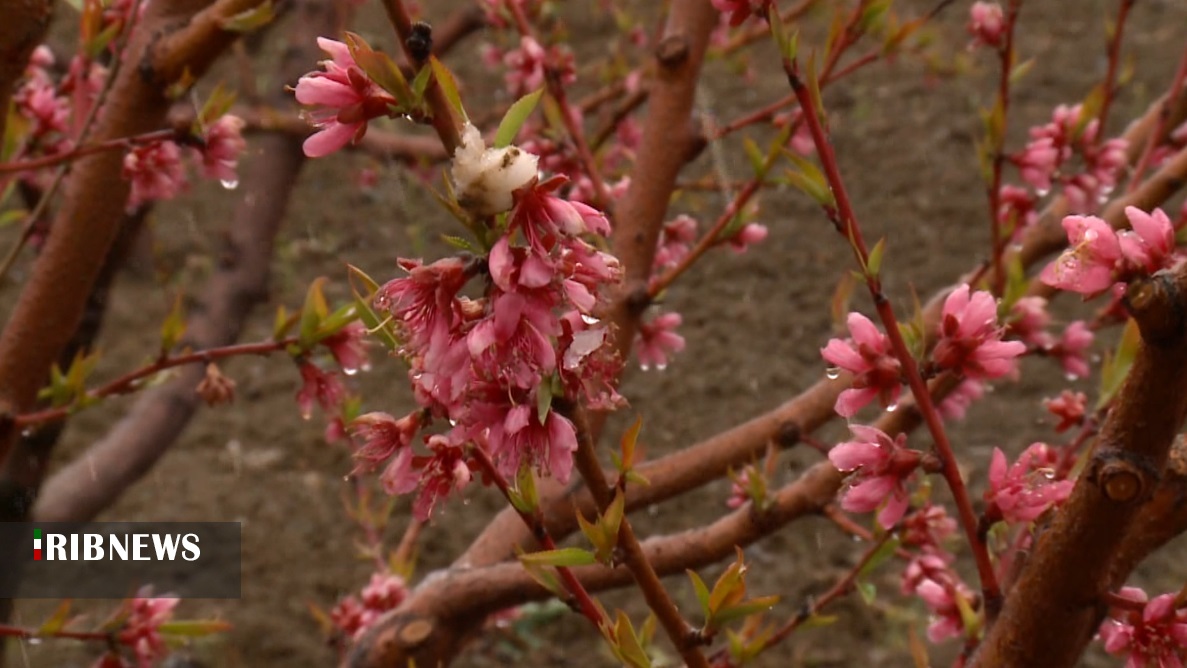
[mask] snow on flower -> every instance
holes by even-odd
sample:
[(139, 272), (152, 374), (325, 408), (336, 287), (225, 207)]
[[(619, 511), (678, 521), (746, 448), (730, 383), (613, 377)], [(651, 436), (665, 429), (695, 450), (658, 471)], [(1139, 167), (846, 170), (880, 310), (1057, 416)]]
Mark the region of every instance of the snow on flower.
[(1123, 587), (1118, 596), (1145, 605), (1141, 611), (1117, 610), (1101, 624), (1098, 634), (1107, 653), (1127, 657), (1126, 668), (1182, 668), (1184, 656), (1187, 652), (1187, 613), (1175, 607), (1176, 594), (1170, 593), (1164, 594), (1147, 601), (1147, 594), (1139, 588)]
[(841, 472), (853, 472), (841, 503), (843, 509), (852, 512), (870, 512), (881, 507), (876, 520), (883, 528), (890, 529), (901, 519), (908, 506), (908, 496), (904, 482), (920, 464), (920, 452), (905, 448), (906, 435), (902, 434), (894, 439), (873, 426), (850, 425), (854, 440), (837, 444), (828, 453), (829, 461)]
[(967, 378), (978, 380), (1000, 378), (1015, 370), (1015, 358), (1025, 352), (1026, 345), (1019, 341), (1002, 341), (1003, 328), (998, 325), (996, 315), (997, 305), (992, 295), (985, 291), (971, 292), (968, 284), (963, 284), (948, 296), (943, 306), (939, 340), (933, 352), (933, 361), (942, 368), (957, 370)]
[(821, 350), (822, 357), (829, 363), (854, 375), (851, 388), (844, 391), (837, 398), (834, 410), (843, 417), (849, 417), (878, 397), (884, 406), (892, 406), (897, 402), (901, 391), (901, 366), (897, 358), (892, 354), (889, 339), (864, 315), (852, 311), (846, 320), (852, 338), (845, 340), (834, 338)]
[(1044, 443), (1034, 443), (1026, 449), (1013, 465), (1008, 465), (1005, 454), (998, 448), (994, 449), (989, 471), (990, 488), (984, 493), (988, 506), (984, 514), (991, 519), (1001, 519), (1009, 523), (1024, 523), (1033, 521), (1049, 509), (1067, 499), (1075, 483), (1069, 480), (1054, 480), (1054, 469), (1058, 462), (1058, 454)]
[(538, 157), (515, 146), (499, 148), (487, 148), (479, 130), (468, 122), (462, 131), (462, 144), (455, 150), (451, 173), (458, 200), (465, 208), (480, 216), (488, 216), (511, 209), (514, 203), (513, 192), (530, 184), (537, 176)]

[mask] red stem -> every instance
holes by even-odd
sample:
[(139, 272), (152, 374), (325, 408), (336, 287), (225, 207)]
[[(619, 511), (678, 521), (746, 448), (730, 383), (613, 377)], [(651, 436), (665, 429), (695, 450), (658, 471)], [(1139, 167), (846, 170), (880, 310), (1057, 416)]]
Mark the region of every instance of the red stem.
[(1103, 84), (1103, 97), (1101, 107), (1098, 115), (1100, 131), (1098, 136), (1104, 136), (1108, 115), (1115, 97), (1115, 89), (1120, 57), (1121, 43), (1128, 14), (1135, 0), (1121, 0), (1119, 5), (1117, 19), (1107, 48), (1108, 64), (1106, 75)]
[[(483, 471), (484, 475), (492, 479), (509, 504), (517, 513), (545, 550), (556, 550), (557, 546), (546, 528), (538, 506), (531, 513), (521, 510), (512, 503), (512, 492), (506, 479), (499, 473), (483, 447), (477, 445), (470, 450), (472, 455)], [(584, 586), (568, 567), (557, 566), (556, 569), (565, 587), (573, 597), (579, 612), (585, 617), (600, 631), (603, 627), (610, 628), (612, 624)]]
[[(1001, 604), (1001, 593), (987, 547), (977, 531), (978, 520), (959, 470), (958, 463), (930, 393), (917, 365), (900, 332), (892, 307), (883, 292), (878, 276), (867, 273), (867, 285), (896, 356), (899, 360), (920, 412), (935, 442), (935, 448), (943, 465), (942, 474), (952, 492), (961, 522), (975, 559), (981, 583), (987, 617), (994, 618)], [(850, 242), (861, 266), (867, 266), (869, 254), (838, 167), (834, 152), (823, 128), (810, 93), (799, 77), (798, 64), (794, 61), (784, 61), (784, 68), (791, 86), (797, 97), (815, 144), (825, 174), (836, 200), (836, 211), (827, 211), (842, 233)]]
[(52, 155), (15, 162), (0, 163), (0, 173), (6, 173), (28, 171), (49, 167), (77, 159), (85, 156), (110, 150), (123, 149), (164, 140), (176, 139), (179, 135), (175, 129), (164, 129), (129, 137), (116, 138), (92, 144), (80, 146), (68, 151)]
[(1006, 276), (1004, 264), (1005, 241), (999, 216), (1002, 173), (1006, 157), (1003, 153), (1010, 98), (1010, 84), (1015, 56), (1014, 47), (1014, 34), (1021, 0), (1012, 0), (1009, 4), (1005, 18), (1004, 33), (1004, 42), (998, 50), (1000, 65), (997, 101), (995, 106), (1001, 110), (1001, 127), (996, 131), (995, 145), (991, 147), (993, 154), (991, 181), (988, 188), (989, 214), (991, 234), (992, 261), (994, 282), (993, 293), (998, 296), (1005, 294)]
[[(284, 340), (232, 345), (193, 352), (173, 357), (163, 356), (151, 364), (123, 375), (93, 390), (87, 391), (86, 396), (91, 399), (99, 399), (132, 391), (136, 382), (165, 370), (197, 362), (209, 362), (230, 357), (253, 354), (268, 354), (282, 350), (299, 341), (293, 337)], [(69, 405), (13, 416), (13, 423), (16, 428), (20, 429), (67, 418), (77, 408), (73, 402)]]

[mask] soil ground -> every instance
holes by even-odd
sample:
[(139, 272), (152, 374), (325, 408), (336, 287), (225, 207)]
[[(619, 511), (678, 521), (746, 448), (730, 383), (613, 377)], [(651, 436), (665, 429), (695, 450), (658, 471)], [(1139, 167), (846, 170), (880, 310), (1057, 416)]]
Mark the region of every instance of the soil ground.
[[(323, 442), (319, 422), (301, 422), (292, 399), (299, 381), (293, 366), (279, 359), (250, 359), (224, 365), (240, 387), (234, 406), (202, 412), (159, 465), (103, 515), (120, 520), (234, 520), (244, 522), (243, 600), (183, 602), (182, 617), (221, 616), (235, 625), (229, 635), (203, 642), (192, 651), (211, 666), (326, 666), (335, 660), (306, 605), (327, 606), (365, 581), (370, 569), (349, 548), (357, 535), (339, 502), (351, 464), (348, 452)], [(741, 257), (728, 252), (712, 253), (672, 290), (666, 304), (683, 314), (687, 350), (662, 372), (631, 372), (622, 389), (632, 408), (609, 425), (612, 436), (636, 413), (645, 418), (644, 440), (652, 457), (685, 446), (776, 405), (816, 380), (825, 369), (818, 350), (832, 333), (828, 306), (834, 285), (851, 263), (849, 250), (815, 209), (798, 193), (773, 191), (763, 195), (761, 220), (770, 228), (770, 238)], [(965, 56), (964, 6), (953, 6), (939, 18), (939, 52), (976, 64), (965, 76), (934, 78), (910, 58), (869, 68), (826, 94), (839, 156), (869, 238), (889, 237), (885, 273), (900, 314), (909, 306), (909, 289), (927, 296), (984, 258), (988, 234), (984, 193), (974, 157), (978, 107), (989, 106), (994, 70), (988, 54)], [(310, 279), (331, 276), (338, 297), (345, 293), (344, 261), (363, 267), (377, 277), (394, 275), (396, 257), (447, 253), (435, 238), (452, 224), (414, 178), (400, 168), (354, 154), (308, 164), (275, 258), (271, 298), (244, 340), (265, 339), (277, 304), (298, 305)], [(197, 293), (210, 262), (208, 253), (237, 196), (214, 185), (197, 186), (188, 197), (158, 208), (154, 218), (154, 271), (125, 271), (111, 304), (102, 344), (101, 377), (138, 365), (156, 345), (155, 333), (178, 288)], [(1081, 100), (1104, 73), (1102, 12), (1112, 13), (1115, 2), (1026, 2), (1019, 43), (1036, 66), (1018, 86), (1011, 114), (1011, 146), (1019, 146), (1027, 126), (1047, 121), (1054, 105)], [(904, 629), (927, 623), (921, 606), (897, 598), (897, 572), (887, 566), (872, 607), (853, 597), (832, 608), (836, 624), (803, 631), (757, 663), (764, 666), (909, 666)], [(752, 592), (783, 596), (776, 616), (787, 615), (850, 568), (859, 550), (827, 522), (808, 518), (749, 548)], [(1016, 453), (1033, 441), (1052, 437), (1038, 401), (1069, 385), (1050, 362), (1026, 362), (1021, 382), (1003, 384), (951, 429), (971, 477), (983, 476), (992, 446)], [(1111, 131), (1139, 113), (1169, 81), (1187, 22), (1187, 5), (1151, 0), (1136, 6), (1125, 44), (1138, 72), (1116, 103)], [(614, 665), (580, 618), (563, 616), (523, 641), (479, 640), (457, 666)], [(709, 67), (698, 101), (701, 113), (723, 121), (786, 94), (786, 82), (766, 50), (757, 51), (753, 81), (717, 62)], [(498, 498), (474, 485), (465, 500), (442, 508), (422, 538), (419, 574), (446, 564), (482, 529)], [(639, 515), (642, 534), (703, 525), (723, 512), (729, 485), (724, 481)], [(400, 413), (411, 405), (401, 368), (390, 360), (376, 360), (376, 370), (357, 379), (370, 408)], [(127, 398), (77, 416), (60, 448), (58, 462), (77, 456), (119, 416)], [(1158, 592), (1180, 588), (1186, 575), (1181, 545), (1145, 563), (1136, 578)], [(11, 666), (87, 665), (85, 655), (70, 648), (11, 647)], [(579, 53), (595, 53), (613, 28), (609, 19), (577, 5), (566, 9), (582, 21), (572, 40)], [(692, 171), (718, 170), (735, 179), (747, 176), (746, 161), (731, 143), (716, 166), (703, 156)], [(463, 76), (477, 74), (477, 37), (449, 57)], [(779, 477), (789, 479), (820, 456), (806, 447), (791, 451)], [(363, 165), (381, 169), (380, 187), (361, 193), (353, 177)], [(17, 620), (34, 626), (51, 609), (44, 603), (22, 602)], [(637, 596), (607, 595), (607, 606), (623, 605), (637, 622), (644, 614)], [(702, 221), (722, 207), (719, 196), (700, 198)], [(688, 582), (674, 577), (671, 589), (690, 608)], [(397, 541), (408, 507), (401, 501), (391, 539)], [(383, 24), (375, 20), (362, 32), (379, 42)], [(914, 15), (928, 4), (908, 1), (900, 11)], [(827, 442), (843, 433), (836, 423), (819, 436)], [(935, 651), (937, 665), (945, 664), (952, 648)], [(10, 305), (16, 289), (5, 287), (0, 300)], [(1084, 666), (1115, 665), (1095, 655)], [(1093, 394), (1095, 380), (1072, 384)], [(452, 2), (429, 8), (439, 18)], [(869, 313), (868, 300), (857, 299), (856, 307)]]

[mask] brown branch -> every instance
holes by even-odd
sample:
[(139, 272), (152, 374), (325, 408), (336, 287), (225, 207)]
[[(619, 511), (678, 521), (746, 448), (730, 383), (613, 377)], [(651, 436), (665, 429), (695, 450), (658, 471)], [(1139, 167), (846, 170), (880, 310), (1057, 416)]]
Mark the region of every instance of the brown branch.
[[(440, 85), (434, 79), (425, 91), (425, 99), (432, 112), (431, 122), (447, 153), (451, 155), (460, 144), (461, 123), (452, 106), (446, 98)], [(417, 61), (408, 45), (408, 39), (412, 33), (412, 20), (402, 0), (383, 0), (383, 5), (396, 32), (401, 46), (409, 63), (417, 70), (423, 63)]]
[[(253, 143), (255, 159), (263, 163), (244, 170), (243, 197), (236, 209), (226, 240), (227, 245), (194, 314), (188, 320), (186, 342), (195, 347), (226, 345), (236, 340), (253, 306), (266, 298), (273, 244), (304, 161), (299, 138), (282, 132), (262, 134)], [(143, 476), (175, 441), (202, 403), (194, 390), (205, 373), (199, 365), (183, 369), (175, 379), (142, 393), (127, 415), (104, 437), (47, 481), (33, 511), (39, 521), (81, 521), (90, 519), (113, 502), (127, 487)], [(340, 29), (340, 20), (331, 1), (301, 0), (295, 9), (287, 51), (281, 66), (282, 80), (292, 84), (317, 57), (314, 38)], [(292, 103), (289, 95), (277, 88), (274, 104)]]
[(979, 666), (1073, 666), (1092, 634), (1099, 600), (1111, 587), (1111, 567), (1127, 531), (1157, 489), (1172, 441), (1187, 412), (1187, 263), (1131, 284), (1124, 301), (1137, 324), (1143, 338), (1130, 372), (1104, 425), (1088, 465), (1079, 478), (1069, 500), (1038, 539), (1024, 571), (1006, 599), (1000, 618), (990, 631), (974, 661)]
[[(8, 416), (31, 409), (47, 372), (76, 329), (85, 308), (85, 304), (117, 232), (130, 186), (121, 176), (122, 156), (109, 151), (77, 160), (66, 190), (66, 196), (46, 243), (0, 337), (0, 413)], [(218, 21), (230, 13), (239, 12), (258, 0), (225, 0), (196, 15), (186, 27), (157, 40), (160, 31), (191, 14), (187, 3), (178, 0), (152, 3), (127, 49), (129, 56), (147, 67), (121, 67), (109, 101), (100, 115), (95, 134), (95, 141), (138, 135), (162, 127), (169, 103), (162, 88), (145, 78), (143, 69), (156, 74), (158, 81), (171, 82), (175, 79), (159, 77), (179, 73), (179, 63), (186, 63), (193, 77), (201, 74), (235, 35), (218, 28)], [(8, 454), (15, 436), (10, 420), (0, 430), (0, 460)]]
[(52, 16), (53, 4), (52, 0), (19, 0), (5, 3), (3, 21), (0, 21), (0, 138), (5, 137), (7, 116), (11, 98), (16, 83), (22, 76), (30, 56), (35, 48), (42, 40), (49, 26)]

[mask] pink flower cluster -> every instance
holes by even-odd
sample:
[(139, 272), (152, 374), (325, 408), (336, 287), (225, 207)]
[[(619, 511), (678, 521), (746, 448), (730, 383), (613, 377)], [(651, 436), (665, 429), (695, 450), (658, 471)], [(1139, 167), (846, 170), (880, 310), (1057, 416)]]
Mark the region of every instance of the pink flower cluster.
[[(174, 598), (150, 598), (145, 597), (132, 599), (128, 604), (128, 615), (116, 637), (119, 644), (131, 648), (137, 657), (138, 666), (145, 668), (154, 665), (156, 660), (168, 655), (169, 650), (160, 633), (160, 626), (172, 618), (173, 612), (180, 599)], [(147, 596), (148, 592), (141, 591), (142, 596)]]
[(353, 640), (358, 638), (385, 612), (399, 606), (407, 596), (408, 590), (403, 578), (395, 574), (384, 572), (372, 573), (370, 581), (362, 590), (359, 596), (349, 595), (340, 600), (330, 612), (331, 623), (347, 638)]
[(951, 638), (958, 637), (964, 632), (964, 620), (961, 613), (961, 603), (971, 610), (974, 597), (973, 592), (950, 566), (951, 555), (934, 551), (924, 551), (909, 562), (902, 579), (902, 594), (907, 595), (916, 595), (926, 604), (933, 618), (926, 632), (931, 643), (939, 643)]
[[(32, 53), (24, 72), (24, 79), (13, 95), (13, 110), (28, 122), (13, 137), (16, 150), (11, 158), (28, 158), (40, 155), (53, 155), (68, 151), (74, 147), (74, 136), (82, 119), (86, 117), (107, 77), (107, 69), (80, 54), (71, 59), (65, 75), (56, 83), (51, 71), (55, 63), (54, 55), (46, 45), (39, 45)], [(45, 171), (23, 172), (22, 178), (31, 182), (45, 176)]]
[(634, 348), (641, 368), (645, 371), (653, 367), (660, 371), (667, 367), (669, 354), (681, 352), (685, 346), (685, 339), (674, 331), (682, 324), (682, 316), (678, 313), (671, 312), (662, 314), (646, 322), (640, 322)]
[(1059, 420), (1055, 428), (1056, 433), (1061, 433), (1072, 427), (1083, 422), (1085, 416), (1087, 401), (1087, 396), (1081, 392), (1074, 392), (1064, 389), (1058, 397), (1051, 399), (1044, 399), (1042, 403), (1045, 409)]
[[(1100, 199), (1106, 196), (1116, 184), (1118, 172), (1126, 163), (1126, 142), (1122, 139), (1099, 140), (1100, 129), (1098, 118), (1082, 124), (1082, 105), (1071, 106), (1061, 105), (1054, 110), (1051, 123), (1030, 129), (1031, 138), (1022, 152), (1012, 157), (1012, 161), (1020, 169), (1022, 178), (1041, 195), (1049, 191), (1054, 180), (1060, 183), (1072, 211), (1090, 211), (1096, 207)], [(1065, 173), (1067, 163), (1078, 153), (1083, 163), (1083, 171), (1073, 174)]]
[(576, 73), (573, 53), (565, 45), (552, 45), (545, 49), (531, 36), (523, 36), (517, 48), (507, 51), (503, 56), (503, 63), (507, 69), (505, 77), (509, 91), (517, 98), (545, 87), (546, 69), (550, 69), (564, 86), (576, 82)]
[(1069, 480), (1054, 480), (1060, 454), (1043, 443), (1034, 443), (1026, 449), (1013, 465), (1008, 465), (1005, 454), (998, 448), (994, 449), (989, 471), (989, 488), (984, 495), (987, 505), (985, 516), (991, 521), (1003, 520), (1009, 523), (1025, 523), (1033, 521), (1049, 509), (1065, 501), (1071, 493), (1075, 483)]
[(975, 48), (983, 45), (997, 48), (1001, 46), (1006, 27), (1002, 6), (996, 2), (989, 2), (977, 1), (970, 7), (970, 17), (967, 29), (974, 39), (969, 48)]
[(1080, 320), (1074, 321), (1067, 326), (1061, 336), (1057, 340), (1048, 330), (1051, 319), (1047, 309), (1047, 300), (1042, 297), (1033, 296), (1019, 298), (1011, 308), (1010, 332), (1045, 355), (1059, 360), (1065, 372), (1069, 377), (1078, 378), (1086, 377), (1090, 371), (1087, 354), (1094, 340), (1094, 335), (1085, 322)]
[[(364, 444), (357, 454), (365, 470), (391, 458), (381, 478), (390, 493), (407, 493), (419, 488), (416, 516), (426, 519), (437, 501), (471, 480), (464, 449), (470, 442), (486, 449), (502, 475), (512, 478), (523, 465), (566, 482), (577, 444), (575, 427), (568, 418), (548, 406), (552, 395), (579, 398), (593, 408), (610, 408), (622, 402), (609, 383), (619, 363), (605, 346), (606, 328), (597, 318), (608, 285), (619, 280), (618, 261), (581, 238), (588, 233), (607, 235), (610, 224), (600, 212), (583, 204), (566, 201), (552, 194), (564, 181), (556, 179), (518, 189), (504, 235), (494, 244), (484, 265), (489, 278), (482, 298), (461, 297), (461, 289), (484, 268), (452, 257), (426, 265), (414, 260), (400, 260), (408, 275), (388, 282), (376, 294), (375, 307), (391, 315), (401, 340), (400, 354), (406, 359), (419, 408), (401, 421), (382, 413), (363, 416), (351, 428)], [(414, 454), (412, 436), (434, 421), (448, 422), (449, 430), (426, 437), (427, 455)]]
[(999, 378), (1013, 373), (1016, 368), (1015, 358), (1025, 352), (1026, 345), (1019, 341), (1001, 341), (1004, 329), (997, 324), (997, 306), (992, 294), (986, 291), (972, 292), (967, 284), (962, 284), (948, 296), (943, 306), (938, 340), (932, 354), (933, 361), (940, 368), (956, 371), (968, 379), (985, 380)]
[(921, 462), (921, 453), (905, 447), (906, 437), (903, 433), (894, 439), (878, 429), (870, 426), (850, 425), (854, 440), (837, 444), (828, 453), (829, 461), (841, 472), (853, 472), (841, 501), (842, 508), (848, 511), (863, 513), (881, 509), (876, 517), (878, 522), (884, 529), (890, 529), (901, 519), (908, 507), (907, 481)]
[[(128, 210), (132, 211), (149, 202), (170, 200), (184, 191), (188, 184), (182, 147), (174, 141), (163, 140), (133, 147), (124, 157), (122, 176), (131, 182), (131, 190), (127, 205)], [(204, 130), (199, 146), (190, 153), (204, 177), (220, 180), (226, 188), (234, 187), (238, 181), (237, 170), (238, 160), (247, 145), (241, 133), (245, 122), (240, 118), (229, 114), (221, 117)]]
[(1174, 229), (1167, 215), (1160, 208), (1149, 214), (1131, 206), (1124, 210), (1133, 230), (1116, 231), (1104, 220), (1091, 216), (1066, 216), (1062, 224), (1068, 235), (1069, 248), (1043, 270), (1041, 277), (1044, 282), (1059, 289), (1076, 292), (1088, 296), (1094, 296), (1107, 290), (1118, 282), (1125, 282), (1172, 266), (1176, 259)]
[(371, 80), (356, 62), (347, 45), (332, 39), (318, 38), (318, 46), (332, 57), (321, 62), (324, 71), (311, 73), (301, 77), (295, 89), (295, 96), (299, 103), (314, 107), (306, 113), (306, 118), (318, 131), (303, 142), (304, 153), (309, 157), (323, 157), (363, 138), (370, 120), (389, 114), (389, 106), (395, 104), (396, 100)]
[(1126, 657), (1126, 668), (1182, 668), (1187, 650), (1187, 611), (1176, 607), (1176, 594), (1170, 593), (1161, 595), (1150, 600), (1142, 589), (1131, 587), (1123, 587), (1118, 595), (1137, 604), (1144, 604), (1141, 611), (1125, 610), (1114, 610), (1113, 614), (1100, 625), (1099, 636), (1107, 653)]

